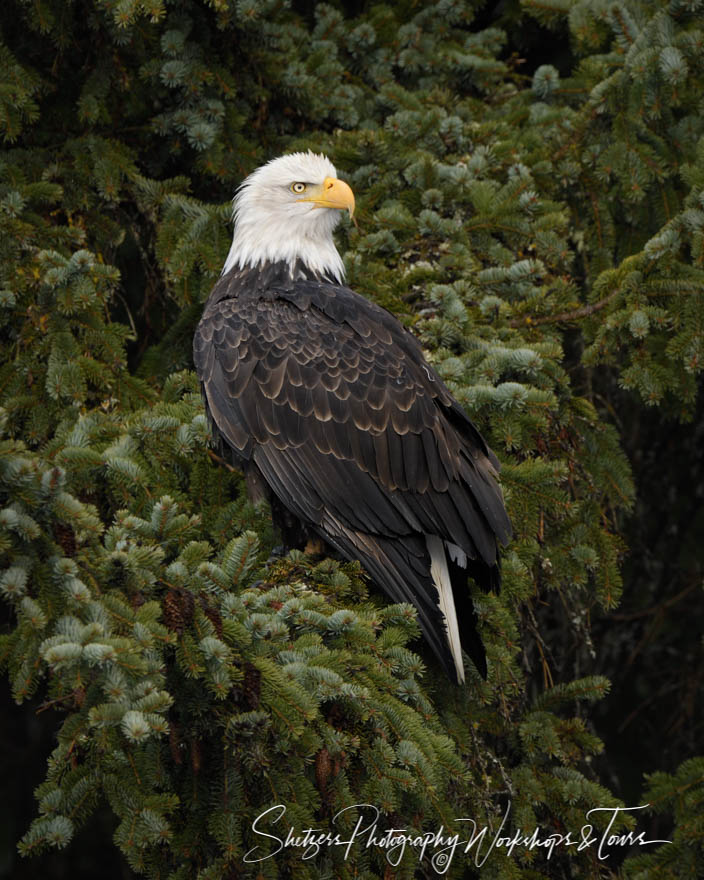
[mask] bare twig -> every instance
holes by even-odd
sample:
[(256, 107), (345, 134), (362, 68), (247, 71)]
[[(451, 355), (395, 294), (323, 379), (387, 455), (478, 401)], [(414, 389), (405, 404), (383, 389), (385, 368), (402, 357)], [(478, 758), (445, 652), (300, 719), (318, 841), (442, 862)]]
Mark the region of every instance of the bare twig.
[(230, 471), (230, 472), (239, 473), (238, 469), (234, 467), (228, 462), (220, 456), (216, 454), (213, 450), (208, 450), (208, 454), (211, 459), (219, 465), (224, 467)]
[(515, 327), (540, 325), (550, 323), (562, 323), (575, 321), (588, 316), (606, 307), (616, 296), (619, 292), (619, 289), (613, 291), (606, 297), (598, 302), (587, 305), (572, 311), (566, 311), (553, 315), (549, 315), (532, 318), (528, 316), (524, 318), (518, 318), (514, 319), (510, 322), (510, 326)]

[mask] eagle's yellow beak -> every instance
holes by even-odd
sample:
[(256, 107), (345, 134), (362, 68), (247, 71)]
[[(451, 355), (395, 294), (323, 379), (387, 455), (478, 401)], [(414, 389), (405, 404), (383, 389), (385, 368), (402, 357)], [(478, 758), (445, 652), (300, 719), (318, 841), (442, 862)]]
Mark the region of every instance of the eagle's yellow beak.
[(327, 177), (321, 186), (310, 187), (308, 196), (297, 201), (310, 202), (318, 207), (347, 210), (352, 217), (355, 206), (355, 200), (353, 192), (348, 184), (338, 178)]

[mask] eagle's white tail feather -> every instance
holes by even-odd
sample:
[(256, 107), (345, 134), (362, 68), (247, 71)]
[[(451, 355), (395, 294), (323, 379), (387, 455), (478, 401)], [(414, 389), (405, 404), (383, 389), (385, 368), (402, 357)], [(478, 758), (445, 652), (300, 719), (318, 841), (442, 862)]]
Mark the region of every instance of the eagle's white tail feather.
[(455, 666), (459, 683), (463, 683), (465, 679), (457, 619), (451, 583), (445, 553), (444, 543), (440, 537), (426, 534), (425, 537), (431, 561), (430, 573), (439, 595), (439, 607), (446, 620), (448, 642)]
[(467, 565), (467, 555), (459, 546), (446, 540), (445, 544), (451, 560), (461, 567), (466, 569)]

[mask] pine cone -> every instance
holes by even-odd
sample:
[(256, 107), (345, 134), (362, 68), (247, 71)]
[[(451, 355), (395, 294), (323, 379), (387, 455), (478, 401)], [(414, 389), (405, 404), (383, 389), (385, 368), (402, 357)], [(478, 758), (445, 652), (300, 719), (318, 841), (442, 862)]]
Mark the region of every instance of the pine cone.
[(222, 619), (218, 610), (209, 604), (204, 596), (199, 596), (200, 603), (204, 614), (213, 625), (216, 631), (218, 638), (222, 638), (223, 632)]
[(179, 633), (179, 636), (183, 632), (184, 626), (184, 622), (179, 594), (174, 590), (170, 590), (164, 597), (162, 604), (162, 615), (164, 623), (168, 629)]
[(164, 597), (162, 604), (162, 614), (165, 625), (171, 630), (181, 635), (188, 624), (192, 621), (194, 604), (192, 595), (187, 591), (179, 589), (171, 589)]
[(332, 764), (328, 748), (324, 747), (316, 754), (315, 763), (315, 774), (316, 786), (324, 800), (327, 795), (327, 788), (329, 780), (331, 776)]

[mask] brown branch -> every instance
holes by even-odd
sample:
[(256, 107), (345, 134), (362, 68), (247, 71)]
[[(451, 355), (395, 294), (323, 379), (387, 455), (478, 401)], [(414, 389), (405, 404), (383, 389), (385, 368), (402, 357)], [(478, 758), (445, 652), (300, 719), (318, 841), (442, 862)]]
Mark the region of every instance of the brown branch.
[(558, 323), (574, 321), (588, 316), (606, 307), (617, 295), (620, 291), (618, 289), (613, 291), (606, 297), (598, 302), (587, 305), (575, 310), (562, 312), (554, 315), (541, 316), (536, 318), (526, 317), (513, 319), (510, 323), (510, 327), (530, 326), (551, 323)]
[(214, 451), (209, 449), (207, 453), (210, 458), (219, 465), (224, 467), (231, 472), (239, 473), (238, 469), (234, 467), (225, 460), (221, 456), (217, 455)]
[(79, 706), (82, 704), (85, 697), (85, 691), (82, 687), (78, 687), (69, 693), (54, 699), (43, 702), (35, 711), (37, 715), (55, 706), (60, 705), (74, 699), (74, 705)]

